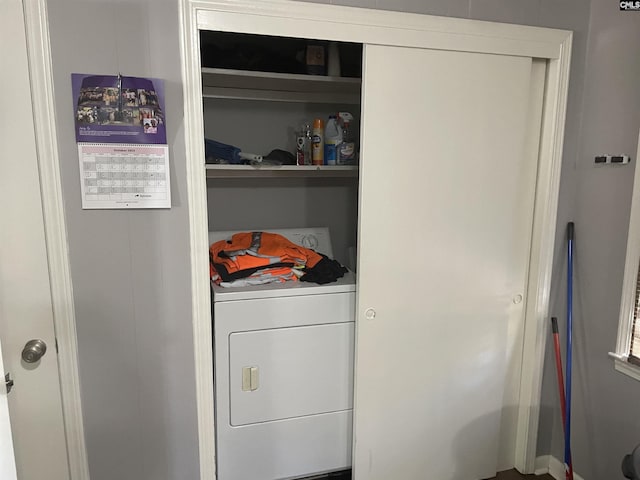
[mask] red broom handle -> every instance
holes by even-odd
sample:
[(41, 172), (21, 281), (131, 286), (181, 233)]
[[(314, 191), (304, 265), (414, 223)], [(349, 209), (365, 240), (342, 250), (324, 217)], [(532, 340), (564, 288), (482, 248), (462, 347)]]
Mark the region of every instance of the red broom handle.
[[(552, 317), (552, 329), (553, 333), (556, 367), (559, 394), (561, 407), (563, 430), (565, 430), (566, 420), (566, 405), (564, 381), (562, 363), (558, 326), (556, 317)], [(570, 459), (568, 467), (565, 473), (566, 480), (573, 480), (573, 473), (572, 462)]]

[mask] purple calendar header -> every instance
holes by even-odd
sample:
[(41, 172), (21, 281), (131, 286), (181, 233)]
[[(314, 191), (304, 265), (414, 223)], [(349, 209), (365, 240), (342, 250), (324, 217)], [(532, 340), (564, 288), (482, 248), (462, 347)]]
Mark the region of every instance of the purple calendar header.
[(73, 95), (76, 139), (77, 143), (120, 143), (143, 144), (166, 144), (166, 121), (164, 113), (164, 88), (163, 79), (131, 77), (114, 75), (106, 76), (82, 74), (72, 74), (72, 91)]

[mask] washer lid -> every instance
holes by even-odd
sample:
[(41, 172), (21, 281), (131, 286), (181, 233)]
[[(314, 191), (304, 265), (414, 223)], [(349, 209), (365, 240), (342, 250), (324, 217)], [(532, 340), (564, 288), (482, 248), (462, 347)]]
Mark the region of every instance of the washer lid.
[(262, 231), (279, 234), (296, 244), (314, 250), (327, 256), (333, 259), (333, 253), (329, 230), (327, 227), (315, 227), (311, 228), (275, 229), (264, 229), (254, 230), (248, 229), (242, 230), (209, 232), (209, 243), (211, 244), (218, 241), (231, 239), (233, 234), (241, 232)]

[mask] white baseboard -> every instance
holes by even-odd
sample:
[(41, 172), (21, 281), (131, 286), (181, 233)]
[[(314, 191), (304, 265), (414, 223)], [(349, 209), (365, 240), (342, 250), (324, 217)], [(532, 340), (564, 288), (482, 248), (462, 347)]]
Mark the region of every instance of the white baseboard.
[(534, 475), (541, 475), (549, 473), (549, 467), (551, 459), (551, 455), (540, 456), (535, 458)]
[[(547, 473), (557, 480), (565, 480), (565, 470), (564, 463), (551, 455), (536, 457), (535, 464), (535, 475), (542, 475)], [(574, 471), (574, 480), (585, 480)]]

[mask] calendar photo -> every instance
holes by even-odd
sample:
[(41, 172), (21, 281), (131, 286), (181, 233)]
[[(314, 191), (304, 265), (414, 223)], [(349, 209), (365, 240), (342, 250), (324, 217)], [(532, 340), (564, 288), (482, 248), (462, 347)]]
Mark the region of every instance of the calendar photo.
[(164, 108), (164, 84), (161, 79), (151, 78), (130, 77), (119, 75), (102, 75), (72, 74), (72, 90), (74, 106), (76, 141), (87, 143), (96, 142), (105, 143), (154, 144), (166, 144), (166, 134)]

